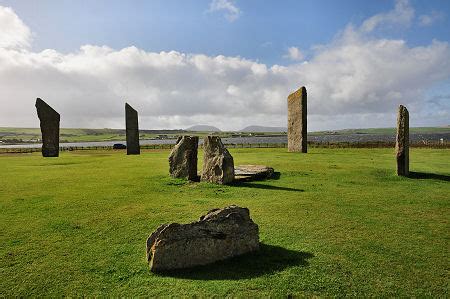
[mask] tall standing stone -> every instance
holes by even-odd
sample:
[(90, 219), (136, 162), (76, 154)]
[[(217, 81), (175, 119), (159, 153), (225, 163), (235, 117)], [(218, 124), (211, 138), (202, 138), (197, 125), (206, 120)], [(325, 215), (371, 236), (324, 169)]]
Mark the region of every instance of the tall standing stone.
[(138, 118), (138, 114), (136, 110), (131, 107), (128, 103), (125, 104), (126, 120), (126, 133), (127, 151), (127, 155), (139, 155), (140, 153), (139, 137)]
[(169, 172), (172, 177), (177, 178), (185, 178), (189, 180), (194, 181), (198, 179), (197, 170), (197, 164), (198, 144), (199, 140), (198, 136), (183, 136), (179, 137), (175, 146), (172, 150), (169, 156)]
[(398, 110), (397, 127), (396, 144), (395, 148), (396, 152), (397, 168), (397, 176), (409, 176), (409, 113), (406, 107), (402, 105), (400, 105)]
[(58, 113), (51, 107), (41, 99), (37, 97), (35, 105), (40, 122), (40, 126), (42, 135), (42, 155), (45, 157), (59, 157), (59, 142), (60, 120), (60, 114)]
[(288, 96), (288, 152), (298, 152), (307, 153), (307, 93), (305, 87), (302, 87), (296, 91)]
[(220, 137), (216, 136), (205, 136), (203, 146), (204, 151), (203, 166), (201, 178), (202, 181), (205, 181), (218, 184), (226, 184), (231, 183), (234, 179), (234, 162), (233, 158), (221, 141)]

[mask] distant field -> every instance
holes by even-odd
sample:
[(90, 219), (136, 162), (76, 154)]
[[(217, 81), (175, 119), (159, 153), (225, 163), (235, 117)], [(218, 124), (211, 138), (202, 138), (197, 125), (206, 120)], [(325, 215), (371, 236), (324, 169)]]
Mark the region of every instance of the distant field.
[[(236, 164), (264, 164), (272, 166), (281, 173), (279, 179), (225, 186), (171, 179), (168, 174), (167, 150), (146, 150), (139, 156), (126, 156), (124, 151), (97, 151), (63, 152), (59, 158), (43, 158), (38, 154), (0, 154), (0, 297), (121, 296), (153, 296), (284, 297), (288, 296), (427, 297), (449, 297), (449, 280), (450, 150), (411, 149), (411, 167), (413, 179), (395, 176), (395, 161), (392, 149), (311, 149), (309, 154), (286, 153), (286, 149), (230, 149)], [(250, 208), (252, 219), (259, 225), (262, 245), (260, 252), (188, 271), (178, 271), (170, 275), (158, 275), (150, 272), (145, 259), (145, 240), (160, 224), (172, 222), (187, 223), (195, 220), (211, 208), (228, 206), (234, 204)]]
[[(104, 141), (125, 140), (125, 129), (84, 129), (64, 128), (60, 128), (60, 142), (77, 142), (100, 141)], [(30, 140), (35, 141), (41, 138), (41, 133), (39, 128), (0, 128), (0, 140), (17, 139), (21, 140), (25, 142)], [(166, 130), (160, 133), (145, 130), (140, 132), (140, 138), (144, 139), (149, 138), (155, 138), (162, 134), (167, 134)], [(179, 134), (179, 131), (174, 130), (167, 135)]]
[[(122, 141), (126, 139), (125, 130), (123, 129), (88, 129), (66, 128), (60, 128), (60, 142), (80, 142), (103, 141)], [(39, 128), (16, 128), (0, 127), (0, 141), (16, 140), (19, 142), (37, 142), (37, 140), (41, 139), (41, 133)], [(210, 134), (210, 132), (197, 132), (178, 130), (140, 130), (140, 139), (169, 138), (175, 138), (175, 136), (186, 134), (194, 134), (200, 136), (204, 136)], [(215, 134), (223, 137), (231, 135), (230, 133), (224, 132), (219, 132)]]
[[(313, 134), (329, 134), (330, 132), (334, 132), (338, 134), (396, 134), (396, 128), (370, 128), (366, 129), (349, 129), (334, 131), (329, 131), (313, 132)], [(421, 133), (425, 134), (444, 133), (450, 133), (450, 126), (445, 127), (410, 127), (410, 133)]]
[[(125, 140), (125, 129), (84, 129), (62, 128), (60, 131), (60, 142), (79, 142), (102, 141), (116, 141)], [(41, 137), (41, 133), (39, 128), (14, 128), (0, 127), (0, 141), (11, 143), (23, 143), (37, 142)], [(173, 138), (180, 135), (187, 134), (202, 136), (212, 134), (209, 132), (197, 132), (177, 130), (140, 130), (140, 139), (169, 138)], [(311, 136), (327, 135), (330, 134), (337, 135), (360, 134), (395, 134), (395, 128), (375, 128), (373, 129), (351, 129), (332, 131), (309, 132)], [(450, 133), (450, 127), (419, 127), (410, 129), (410, 133), (421, 133), (425, 134), (440, 133)], [(285, 135), (285, 132), (280, 133), (266, 132), (268, 133), (260, 132), (256, 133), (246, 132), (241, 134), (247, 137), (249, 134), (262, 136), (267, 135)], [(239, 136), (239, 133), (233, 132), (219, 132), (214, 134), (223, 137)]]

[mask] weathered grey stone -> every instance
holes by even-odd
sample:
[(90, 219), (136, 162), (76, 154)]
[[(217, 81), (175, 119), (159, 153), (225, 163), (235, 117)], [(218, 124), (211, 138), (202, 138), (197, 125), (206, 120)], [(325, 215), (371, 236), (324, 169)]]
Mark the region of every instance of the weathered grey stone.
[(406, 107), (400, 104), (398, 112), (397, 125), (396, 146), (395, 146), (397, 165), (397, 175), (402, 176), (409, 176), (409, 113)]
[(197, 162), (198, 144), (199, 138), (196, 136), (183, 136), (179, 137), (175, 146), (172, 150), (169, 156), (169, 172), (172, 177), (177, 178), (185, 178), (191, 180), (197, 180), (198, 177), (197, 172)]
[(248, 209), (235, 206), (230, 206), (222, 209), (214, 209), (210, 211), (205, 215), (201, 217), (199, 221), (188, 224), (182, 224), (174, 223), (161, 225), (147, 240), (146, 245), (147, 260), (151, 270), (155, 272), (167, 270), (186, 268), (200, 265), (204, 265), (236, 256), (259, 249), (259, 232), (258, 225), (254, 223), (250, 217)]
[(138, 114), (136, 110), (131, 107), (128, 103), (125, 104), (126, 120), (126, 133), (127, 151), (127, 155), (139, 155), (140, 153), (139, 137), (138, 118)]
[(288, 96), (288, 152), (298, 152), (307, 153), (307, 93), (305, 87), (302, 87), (296, 91)]
[(234, 179), (234, 163), (233, 158), (221, 141), (220, 137), (216, 136), (206, 136), (204, 139), (203, 148), (204, 152), (203, 165), (201, 180), (213, 183), (222, 184), (226, 184), (231, 183)]
[(41, 99), (37, 97), (35, 105), (40, 122), (40, 126), (42, 135), (42, 155), (45, 157), (59, 157), (59, 142), (60, 120), (60, 114), (58, 113), (51, 107)]
[(238, 165), (240, 166), (236, 166), (234, 170), (235, 174), (235, 181), (244, 181), (261, 180), (266, 179), (272, 177), (274, 170), (272, 167), (270, 167), (262, 165)]

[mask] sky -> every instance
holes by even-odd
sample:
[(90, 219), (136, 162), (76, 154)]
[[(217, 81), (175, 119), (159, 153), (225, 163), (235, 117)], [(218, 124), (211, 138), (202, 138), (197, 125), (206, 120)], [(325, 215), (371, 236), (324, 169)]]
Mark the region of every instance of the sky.
[(410, 113), (410, 126), (450, 126), (450, 1), (376, 0), (371, 1), (347, 0), (286, 1), (230, 0), (68, 1), (64, 0), (16, 1), (0, 0), (0, 126), (19, 127), (39, 127), (39, 122), (34, 105), (36, 97), (40, 97), (61, 114), (61, 126), (77, 128), (121, 128), (125, 127), (124, 106), (126, 101), (139, 112), (140, 129), (184, 128), (198, 124), (212, 125), (224, 130), (238, 130), (250, 125), (287, 127), (287, 96), (302, 86), (308, 90), (308, 131), (377, 127), (395, 127), (398, 104), (406, 105)]

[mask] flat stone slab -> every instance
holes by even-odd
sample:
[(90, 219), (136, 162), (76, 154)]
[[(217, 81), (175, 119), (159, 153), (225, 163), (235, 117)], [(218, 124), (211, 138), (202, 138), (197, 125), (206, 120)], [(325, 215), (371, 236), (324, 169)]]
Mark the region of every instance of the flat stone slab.
[(234, 168), (235, 174), (235, 181), (244, 181), (261, 180), (266, 179), (272, 177), (274, 170), (272, 167), (270, 167), (263, 165), (239, 165)]

